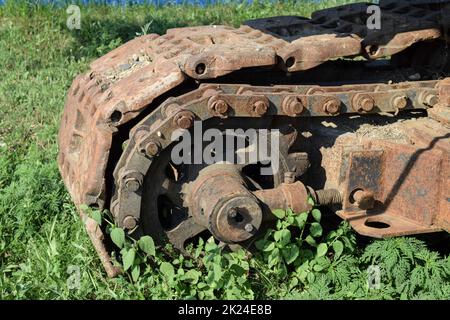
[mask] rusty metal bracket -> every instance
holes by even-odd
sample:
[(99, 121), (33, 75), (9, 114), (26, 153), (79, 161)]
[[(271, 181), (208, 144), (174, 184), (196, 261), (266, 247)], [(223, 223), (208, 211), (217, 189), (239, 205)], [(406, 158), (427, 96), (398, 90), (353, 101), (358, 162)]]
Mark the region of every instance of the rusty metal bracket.
[[(385, 237), (432, 232), (448, 228), (450, 218), (448, 208), (448, 189), (444, 189), (448, 182), (449, 173), (446, 163), (449, 159), (448, 148), (446, 152), (433, 143), (427, 147), (421, 148), (382, 141), (373, 140), (365, 145), (369, 150), (351, 152), (349, 156), (349, 164), (344, 185), (344, 201), (342, 210), (336, 213), (344, 219), (348, 220), (354, 229), (361, 234), (374, 237)], [(444, 141), (450, 142), (449, 137), (443, 137)]]

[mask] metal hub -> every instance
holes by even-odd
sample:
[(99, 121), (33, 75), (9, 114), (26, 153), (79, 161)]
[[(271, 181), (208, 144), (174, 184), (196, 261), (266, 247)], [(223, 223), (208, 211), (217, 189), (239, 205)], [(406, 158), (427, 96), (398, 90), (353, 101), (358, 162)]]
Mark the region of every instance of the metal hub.
[(188, 194), (186, 200), (186, 205), (190, 208), (195, 221), (199, 224), (201, 224), (208, 228), (214, 237), (226, 243), (235, 243), (247, 240), (256, 234), (261, 225), (262, 219), (262, 211), (257, 199), (248, 189), (241, 175), (236, 166), (227, 164), (216, 164), (208, 167), (201, 171), (198, 178), (188, 187)]

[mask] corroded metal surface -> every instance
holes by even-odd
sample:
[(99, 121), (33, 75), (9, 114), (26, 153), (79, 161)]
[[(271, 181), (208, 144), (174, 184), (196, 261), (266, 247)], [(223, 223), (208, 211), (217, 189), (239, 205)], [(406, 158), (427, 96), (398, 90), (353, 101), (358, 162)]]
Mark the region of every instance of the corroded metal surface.
[(329, 165), (338, 169), (338, 174), (328, 179), (328, 186), (338, 188), (343, 196), (342, 210), (338, 212), (341, 217), (349, 221), (356, 231), (362, 234), (375, 237), (384, 237), (431, 232), (439, 230), (450, 230), (448, 224), (450, 220), (449, 193), (450, 133), (447, 126), (428, 118), (406, 121), (395, 127), (396, 134), (403, 136), (402, 139), (392, 139), (389, 134), (364, 138), (359, 133), (340, 138), (334, 149), (336, 162)]
[[(255, 234), (261, 223), (261, 207), (283, 206), (302, 211), (309, 208), (306, 201), (308, 194), (322, 204), (343, 206), (338, 214), (349, 221), (359, 233), (378, 237), (449, 230), (450, 150), (449, 134), (450, 112), (450, 81), (446, 70), (424, 80), (419, 73), (423, 61), (416, 58), (431, 45), (443, 49), (432, 51), (448, 65), (449, 1), (415, 1), (411, 2), (381, 1), (383, 29), (370, 31), (366, 25), (368, 4), (354, 4), (315, 12), (310, 19), (298, 17), (277, 17), (250, 21), (238, 29), (226, 26), (209, 26), (172, 29), (162, 36), (148, 35), (134, 39), (93, 62), (90, 71), (77, 77), (69, 90), (58, 139), (60, 150), (58, 162), (63, 179), (76, 205), (86, 204), (94, 208), (110, 209), (118, 225), (138, 235), (142, 233), (165, 237), (180, 248), (186, 239), (209, 229), (218, 239), (232, 243), (246, 240)], [(196, 180), (204, 166), (191, 168), (181, 176), (189, 181), (167, 176), (179, 175), (177, 169), (168, 165), (173, 132), (180, 129), (191, 129), (196, 121), (223, 128), (225, 123), (232, 127), (242, 126), (243, 118), (247, 127), (283, 127), (281, 154), (281, 173), (273, 177), (270, 187), (261, 187), (261, 182), (241, 170), (242, 179), (252, 181), (241, 185), (239, 205), (252, 207), (251, 221), (230, 229), (227, 225), (231, 208), (227, 208), (227, 190), (235, 191), (243, 180), (220, 177), (221, 181), (213, 183)], [(308, 133), (286, 130), (286, 124), (306, 125), (318, 118), (342, 120), (345, 126), (353, 126), (351, 118), (376, 119), (380, 113), (395, 116), (404, 112), (414, 117), (417, 112), (423, 119), (400, 123), (396, 138), (364, 137), (350, 131), (332, 139), (325, 152), (307, 152), (298, 146), (307, 146)], [(406, 69), (412, 81), (400, 82), (377, 79), (377, 67), (371, 81), (356, 81), (327, 84), (328, 78), (308, 84), (294, 81), (297, 74), (317, 70), (318, 66), (327, 64), (342, 74), (347, 70), (336, 62), (338, 58), (353, 58), (359, 56), (370, 61), (392, 56), (390, 64), (398, 60), (411, 60)], [(87, 229), (109, 275), (116, 273), (102, 244), (102, 231), (92, 225), (92, 220)], [(316, 190), (296, 181), (319, 164), (326, 181)], [(192, 195), (187, 204), (182, 197), (189, 193), (185, 182), (195, 182), (209, 195)], [(226, 82), (247, 74), (254, 78), (263, 77), (262, 86)], [(164, 225), (160, 212), (165, 210), (175, 218)], [(312, 136), (309, 145), (322, 144), (321, 139)], [(355, 67), (368, 72), (365, 65), (355, 61)], [(199, 216), (200, 210), (207, 211), (208, 220)], [(212, 203), (200, 204), (205, 198)], [(394, 69), (392, 76), (401, 72)], [(327, 134), (333, 137), (333, 128)]]
[[(347, 113), (354, 114), (355, 110), (352, 106), (352, 97), (358, 94), (366, 95), (374, 100), (374, 107), (370, 110), (360, 110), (360, 114), (398, 111), (391, 98), (401, 95), (407, 97), (408, 103), (404, 108), (413, 109), (424, 109), (428, 107), (418, 99), (417, 92), (429, 92), (429, 94), (437, 94), (436, 87), (438, 83), (434, 81), (413, 83), (404, 83), (382, 86), (378, 84), (346, 87), (345, 86), (324, 88), (324, 92), (305, 94), (312, 87), (304, 86), (256, 87), (246, 86), (210, 84), (204, 85), (198, 89), (176, 98), (171, 99), (161, 105), (161, 110), (166, 110), (170, 107), (176, 109), (169, 113), (154, 112), (145, 118), (134, 128), (129, 142), (114, 173), (116, 183), (112, 212), (119, 225), (123, 227), (123, 222), (126, 217), (130, 216), (139, 221), (142, 211), (140, 190), (130, 189), (127, 183), (131, 175), (138, 176), (142, 179), (148, 172), (154, 161), (159, 159), (158, 155), (142, 152), (149, 143), (156, 144), (162, 149), (168, 148), (173, 142), (171, 138), (180, 127), (175, 120), (181, 114), (189, 114), (193, 119), (204, 122), (216, 116), (210, 109), (211, 92), (215, 93), (212, 101), (223, 101), (227, 106), (228, 113), (222, 116), (227, 118), (240, 117), (259, 118), (263, 116), (285, 116), (283, 102), (289, 97), (296, 97), (304, 102), (304, 111), (298, 115), (290, 115), (290, 117), (334, 116)], [(254, 111), (255, 105), (261, 101), (270, 106), (262, 115)], [(331, 113), (325, 108), (330, 99), (337, 101), (338, 110)], [(194, 122), (190, 122), (189, 126), (182, 129), (187, 129), (192, 126)], [(237, 94), (243, 91), (247, 94)], [(152, 223), (157, 224), (157, 220)]]

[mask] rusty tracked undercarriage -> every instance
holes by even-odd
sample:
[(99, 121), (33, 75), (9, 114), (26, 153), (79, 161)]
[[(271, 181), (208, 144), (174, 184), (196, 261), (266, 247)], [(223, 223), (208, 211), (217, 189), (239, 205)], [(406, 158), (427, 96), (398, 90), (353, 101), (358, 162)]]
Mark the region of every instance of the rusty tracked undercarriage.
[[(117, 224), (136, 236), (148, 234), (161, 243), (169, 241), (182, 251), (187, 241), (206, 231), (225, 244), (248, 246), (272, 219), (271, 209), (290, 208), (297, 212), (309, 210), (308, 197), (312, 197), (316, 204), (329, 207), (361, 234), (374, 237), (385, 237), (450, 230), (450, 61), (449, 57), (450, 1), (419, 1), (381, 1), (381, 30), (369, 30), (366, 25), (368, 4), (353, 4), (315, 12), (310, 19), (298, 17), (278, 17), (251, 21), (238, 28), (219, 26), (172, 29), (162, 36), (151, 34), (134, 39), (93, 62), (90, 71), (76, 78), (69, 91), (59, 134), (59, 168), (75, 204), (110, 210)], [(177, 129), (192, 130), (198, 120), (205, 130), (212, 127), (226, 135), (227, 129), (279, 129), (279, 170), (271, 176), (258, 175), (263, 163), (241, 164), (173, 164), (170, 153), (177, 143), (170, 138)], [(109, 276), (116, 274), (104, 245), (102, 230), (80, 210), (91, 238)]]

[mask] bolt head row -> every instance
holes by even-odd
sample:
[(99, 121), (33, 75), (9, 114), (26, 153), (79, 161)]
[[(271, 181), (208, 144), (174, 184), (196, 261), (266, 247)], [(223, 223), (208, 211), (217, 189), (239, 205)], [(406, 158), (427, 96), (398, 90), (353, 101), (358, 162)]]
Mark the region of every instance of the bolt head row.
[[(226, 115), (229, 111), (230, 107), (228, 103), (224, 100), (222, 99), (217, 99), (214, 97), (210, 100), (208, 104), (208, 108), (211, 113), (216, 116), (226, 116)], [(258, 116), (262, 116), (266, 114), (269, 108), (269, 102), (266, 100), (259, 100), (255, 102), (254, 102), (251, 108), (251, 112), (256, 115)]]
[[(288, 96), (283, 100), (281, 108), (282, 108), (284, 114), (291, 116), (298, 116), (302, 114), (305, 108), (303, 101), (299, 97), (293, 96)], [(214, 97), (208, 104), (208, 108), (211, 114), (218, 116), (226, 116), (230, 109), (230, 105), (223, 99), (218, 99)], [(335, 115), (339, 113), (341, 108), (341, 102), (338, 98), (330, 97), (322, 104), (322, 111), (330, 115)], [(269, 111), (269, 102), (266, 97), (265, 99), (260, 99), (253, 103), (251, 110), (252, 113), (258, 116), (263, 116)], [(357, 102), (359, 112), (369, 112), (375, 107), (375, 101), (369, 95), (363, 95)], [(185, 117), (177, 115), (175, 122), (178, 127), (187, 129), (192, 125), (191, 118), (187, 116)]]

